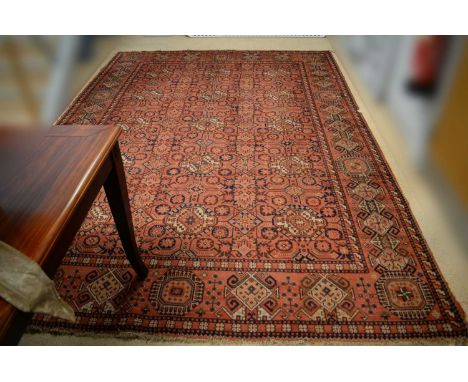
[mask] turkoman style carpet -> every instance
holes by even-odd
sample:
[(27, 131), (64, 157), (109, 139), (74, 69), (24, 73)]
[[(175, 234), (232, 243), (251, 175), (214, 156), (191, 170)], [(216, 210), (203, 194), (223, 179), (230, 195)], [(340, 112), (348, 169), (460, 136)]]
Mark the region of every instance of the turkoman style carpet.
[(143, 282), (137, 281), (124, 255), (104, 193), (99, 195), (54, 279), (59, 292), (73, 307), (78, 317), (75, 324), (37, 314), (30, 330), (57, 333), (102, 333), (152, 336), (169, 335), (186, 338), (263, 339), (350, 340), (376, 340), (467, 336), (465, 317), (440, 273), (390, 169), (362, 117), (331, 52), (247, 51), (181, 51), (177, 52), (130, 52), (117, 54), (76, 99), (57, 124), (117, 124), (124, 129), (120, 142), (125, 167), (138, 245), (151, 274)]

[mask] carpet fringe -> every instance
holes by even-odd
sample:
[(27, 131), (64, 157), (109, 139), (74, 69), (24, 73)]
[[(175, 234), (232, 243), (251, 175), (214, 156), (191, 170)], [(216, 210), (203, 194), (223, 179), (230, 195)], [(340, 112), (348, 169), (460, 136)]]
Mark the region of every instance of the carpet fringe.
[[(73, 337), (80, 338), (84, 340), (94, 338), (107, 339), (111, 341), (115, 340), (138, 341), (145, 341), (144, 345), (162, 346), (167, 345), (220, 346), (240, 346), (244, 345), (257, 346), (270, 346), (274, 345), (295, 346), (344, 346), (348, 345), (355, 346), (464, 346), (468, 346), (468, 337), (447, 337), (425, 338), (391, 339), (383, 341), (382, 340), (362, 339), (355, 340), (351, 339), (344, 340), (336, 339), (271, 339), (267, 338), (263, 339), (236, 339), (207, 336), (203, 337), (199, 336), (195, 337), (166, 334), (151, 334), (119, 331), (112, 334), (49, 328), (47, 332), (30, 327), (26, 333), (28, 335), (45, 337), (49, 336), (54, 337)], [(68, 345), (65, 339), (62, 345)], [(47, 345), (46, 342), (41, 345)]]

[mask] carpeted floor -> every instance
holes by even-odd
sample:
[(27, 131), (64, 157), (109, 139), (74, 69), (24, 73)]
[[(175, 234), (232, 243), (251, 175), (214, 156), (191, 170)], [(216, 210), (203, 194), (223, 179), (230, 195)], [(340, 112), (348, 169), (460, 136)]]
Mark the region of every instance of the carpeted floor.
[(356, 340), (365, 339), (395, 339), (467, 336), (464, 316), (444, 282), (410, 212), (333, 59), (329, 52), (301, 52), (181, 51), (119, 53), (77, 99), (58, 123), (63, 124), (120, 124), (125, 130), (120, 142), (126, 168), (137, 238), (146, 263), (152, 271), (143, 283), (136, 282), (124, 256), (103, 194), (99, 196), (56, 277), (58, 291), (76, 310), (79, 321), (74, 325), (37, 315), (30, 331), (62, 333), (107, 333), (111, 336), (168, 335), (191, 338), (252, 339)]

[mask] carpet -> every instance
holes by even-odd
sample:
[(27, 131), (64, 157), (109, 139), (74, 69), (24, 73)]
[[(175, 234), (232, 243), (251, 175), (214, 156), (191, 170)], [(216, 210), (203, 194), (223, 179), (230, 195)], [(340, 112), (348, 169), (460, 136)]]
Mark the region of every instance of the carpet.
[(381, 152), (369, 130), (330, 52), (242, 51), (183, 51), (175, 52), (119, 52), (74, 101), (57, 124), (116, 124), (124, 128), (120, 143), (126, 173), (138, 245), (150, 273), (144, 281), (137, 281), (125, 258), (103, 191), (99, 195), (54, 278), (59, 293), (76, 311), (77, 322), (73, 324), (37, 314), (28, 331), (56, 333), (93, 333), (112, 336), (163, 336), (200, 339), (215, 338), (238, 340), (268, 339), (273, 341), (292, 339), (311, 341), (396, 340), (467, 336), (464, 313), (451, 294)]

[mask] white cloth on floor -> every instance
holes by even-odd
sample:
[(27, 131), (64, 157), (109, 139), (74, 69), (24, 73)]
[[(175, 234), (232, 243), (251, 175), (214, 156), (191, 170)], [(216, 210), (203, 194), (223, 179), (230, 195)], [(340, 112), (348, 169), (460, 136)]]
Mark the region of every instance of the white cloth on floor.
[(26, 312), (45, 313), (60, 318), (75, 322), (76, 318), (72, 307), (62, 300), (56, 290), (53, 282), (45, 273), (38, 264), (14, 248), (1, 241), (0, 242), (0, 296), (20, 310)]

